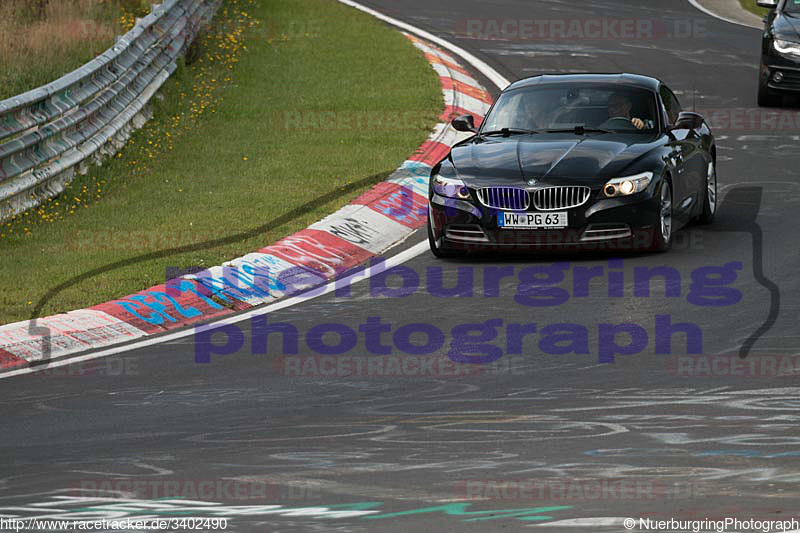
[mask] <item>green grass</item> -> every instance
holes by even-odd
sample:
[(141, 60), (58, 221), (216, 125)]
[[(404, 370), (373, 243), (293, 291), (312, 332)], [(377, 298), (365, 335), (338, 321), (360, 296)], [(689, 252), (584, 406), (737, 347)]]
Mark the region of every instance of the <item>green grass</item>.
[[(225, 237), (260, 226), (322, 195), (371, 176), (392, 171), (427, 137), (442, 107), (438, 77), (421, 54), (401, 34), (352, 9), (330, 0), (225, 0), (214, 30), (201, 40), (196, 61), (181, 68), (162, 90), (163, 99), (154, 101), (154, 119), (134, 134), (121, 154), (75, 180), (61, 197), (0, 227), (0, 275), (6, 281), (0, 296), (0, 324), (29, 318), (39, 299), (51, 288), (92, 269), (162, 249)], [(303, 228), (350, 201), (359, 191), (352, 191), (345, 196), (309, 210), (274, 230), (236, 242), (119, 268), (94, 277), (55, 295), (38, 314), (44, 316), (107, 301), (164, 282), (165, 267), (211, 266), (262, 247)], [(413, 127), (333, 128), (320, 112), (334, 110), (342, 117), (369, 112), (383, 116), (388, 112), (411, 110), (421, 117)], [(300, 111), (310, 129), (285, 128), (285, 112)]]
[(739, 0), (739, 1), (743, 8), (755, 14), (763, 17), (768, 13), (769, 9), (762, 8), (757, 6), (756, 0)]
[(4, 14), (0, 20), (0, 100), (15, 96), (53, 81), (79, 67), (114, 44), (116, 35), (123, 34), (132, 27), (136, 17), (142, 17), (150, 11), (150, 4), (145, 0), (4, 0), (0, 2)]
[(51, 82), (78, 68), (106, 49), (108, 44), (113, 44), (113, 38), (107, 43), (87, 42), (70, 48), (55, 61), (0, 62), (0, 100), (10, 98)]

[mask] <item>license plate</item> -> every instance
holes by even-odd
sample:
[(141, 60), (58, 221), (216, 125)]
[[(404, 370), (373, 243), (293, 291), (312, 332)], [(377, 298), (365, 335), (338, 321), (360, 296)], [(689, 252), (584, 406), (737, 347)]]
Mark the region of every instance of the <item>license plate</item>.
[(498, 215), (498, 226), (502, 228), (511, 229), (544, 229), (565, 228), (568, 224), (568, 212), (549, 212), (545, 213), (537, 212), (529, 213), (523, 212), (517, 213), (509, 212), (505, 212)]

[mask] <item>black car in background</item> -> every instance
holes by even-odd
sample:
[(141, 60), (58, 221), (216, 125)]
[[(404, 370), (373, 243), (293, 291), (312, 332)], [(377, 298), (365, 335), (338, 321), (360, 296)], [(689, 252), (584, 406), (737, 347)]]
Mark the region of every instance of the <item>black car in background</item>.
[(758, 0), (758, 6), (771, 9), (765, 19), (765, 28), (762, 38), (762, 53), (759, 78), (758, 105), (764, 107), (775, 107), (782, 104), (782, 96), (789, 94), (800, 95), (800, 0)]
[(429, 190), (428, 234), (431, 250), (438, 257), (458, 255), (469, 250), (578, 248), (663, 251), (670, 247), (674, 231), (693, 220), (709, 223), (714, 219), (717, 192), (715, 139), (700, 114), (683, 111), (675, 94), (658, 79), (630, 74), (572, 74), (538, 76), (517, 81), (504, 90), (488, 113), (477, 131), (472, 116), (464, 115), (453, 120), (455, 130), (472, 132), (476, 135), (454, 145), (446, 158), (432, 168)]

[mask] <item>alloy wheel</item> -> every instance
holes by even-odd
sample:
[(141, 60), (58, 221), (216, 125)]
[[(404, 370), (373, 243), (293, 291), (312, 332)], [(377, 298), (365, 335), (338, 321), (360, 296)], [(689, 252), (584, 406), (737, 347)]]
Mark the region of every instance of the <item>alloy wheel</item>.
[(664, 243), (668, 243), (670, 241), (672, 229), (672, 205), (671, 186), (665, 181), (661, 189), (660, 209), (661, 213), (661, 227), (662, 239)]

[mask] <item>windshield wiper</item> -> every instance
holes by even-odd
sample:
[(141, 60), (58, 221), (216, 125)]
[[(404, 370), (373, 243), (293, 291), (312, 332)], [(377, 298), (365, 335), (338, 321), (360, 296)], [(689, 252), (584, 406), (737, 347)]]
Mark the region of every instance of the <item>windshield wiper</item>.
[(577, 135), (582, 135), (585, 133), (616, 133), (610, 130), (598, 128), (588, 128), (581, 126), (575, 126), (574, 128), (560, 129), (552, 129), (544, 130), (548, 133), (573, 133)]
[(537, 130), (522, 129), (516, 128), (502, 128), (502, 129), (485, 132), (481, 132), (479, 135), (483, 136), (490, 135), (496, 135), (500, 134), (506, 137), (513, 135), (536, 134), (541, 132)]

